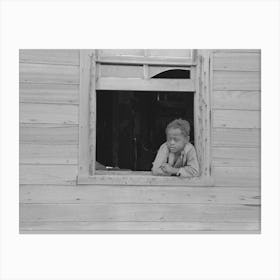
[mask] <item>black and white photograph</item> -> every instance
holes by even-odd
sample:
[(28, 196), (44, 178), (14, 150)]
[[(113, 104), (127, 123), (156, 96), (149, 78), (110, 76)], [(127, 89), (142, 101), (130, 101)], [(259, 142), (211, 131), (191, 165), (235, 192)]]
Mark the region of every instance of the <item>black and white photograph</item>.
[(149, 232), (172, 233), (238, 232), (261, 233), (260, 135), (261, 93), (261, 50), (257, 49), (38, 49), (20, 49), (19, 54), (19, 114), (20, 212), (19, 228), (21, 233), (88, 233)]
[(0, 279), (7, 280), (244, 280), (280, 280), (280, 175), (280, 2), (276, 0), (128, 0), (39, 0), (0, 0), (0, 247)]

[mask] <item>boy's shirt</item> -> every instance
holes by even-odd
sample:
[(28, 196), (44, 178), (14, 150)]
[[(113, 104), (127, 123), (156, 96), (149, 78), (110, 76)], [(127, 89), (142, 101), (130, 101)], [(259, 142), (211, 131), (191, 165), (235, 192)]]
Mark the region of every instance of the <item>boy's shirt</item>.
[(157, 155), (153, 163), (152, 172), (156, 175), (168, 175), (159, 167), (164, 163), (169, 163), (172, 167), (179, 168), (177, 175), (184, 177), (192, 177), (199, 176), (199, 166), (195, 149), (191, 143), (187, 143), (181, 153), (177, 159), (175, 159), (175, 154), (170, 152), (168, 148), (166, 141), (164, 144), (162, 144), (157, 153)]

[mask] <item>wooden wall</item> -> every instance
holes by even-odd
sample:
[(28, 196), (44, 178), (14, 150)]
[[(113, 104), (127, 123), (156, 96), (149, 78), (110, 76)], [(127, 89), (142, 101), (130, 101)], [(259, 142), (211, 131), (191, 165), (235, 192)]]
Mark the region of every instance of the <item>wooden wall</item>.
[(258, 231), (260, 227), (259, 161), (260, 133), (259, 119), (260, 107), (259, 64), (260, 54), (256, 52), (216, 51), (214, 57), (212, 112), (213, 119), (212, 144), (213, 171), (216, 181), (217, 187), (171, 187), (93, 186), (80, 186), (76, 184), (78, 149), (79, 74), (79, 50), (22, 50), (20, 54), (19, 82), (20, 138), (20, 198), (20, 232), (26, 233), (37, 232), (105, 232), (133, 230), (141, 231), (162, 230), (166, 232), (183, 230), (192, 231)]
[(213, 174), (216, 181), (216, 185), (221, 186), (229, 185), (234, 186), (248, 186), (253, 187), (260, 186), (260, 115), (261, 86), (260, 81), (261, 75), (260, 70), (261, 53), (256, 50), (218, 50), (213, 52), (213, 81), (212, 106), (212, 160)]

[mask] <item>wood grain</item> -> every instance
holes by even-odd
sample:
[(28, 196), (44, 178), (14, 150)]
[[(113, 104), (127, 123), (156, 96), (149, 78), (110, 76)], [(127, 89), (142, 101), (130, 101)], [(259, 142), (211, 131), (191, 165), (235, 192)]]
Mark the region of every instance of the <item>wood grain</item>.
[(215, 179), (215, 186), (226, 186), (255, 187), (253, 188), (260, 186), (261, 183), (260, 178), (261, 172), (260, 167), (219, 167), (213, 166), (212, 171), (213, 176)]
[(214, 91), (212, 97), (212, 108), (215, 109), (223, 109), (254, 110), (260, 110), (261, 108), (261, 96), (259, 91)]
[(20, 50), (19, 51), (19, 60), (20, 62), (29, 63), (35, 63), (52, 64), (73, 65), (79, 65), (79, 50), (61, 49), (22, 49)]
[(78, 145), (52, 145), (24, 144), (20, 144), (19, 149), (19, 162), (23, 164), (25, 163), (28, 164), (77, 164), (78, 149)]
[(253, 90), (258, 91), (261, 89), (260, 80), (260, 73), (258, 72), (251, 72), (243, 71), (245, 72), (237, 71), (214, 71), (213, 74), (213, 90), (238, 90), (236, 91), (243, 90), (241, 91), (249, 90)]
[(226, 53), (215, 53), (213, 59), (213, 69), (215, 70), (236, 71), (260, 71), (260, 67), (261, 67), (260, 63), (261, 58), (260, 53), (237, 52), (228, 52)]
[(51, 186), (47, 185), (21, 185), (19, 189), (19, 197), (21, 203), (56, 203), (85, 204), (106, 203), (110, 204), (121, 203), (129, 203), (166, 204), (170, 203), (185, 204), (210, 204), (214, 205), (221, 204), (237, 204), (241, 205), (250, 204), (260, 204), (260, 188), (230, 187), (225, 188), (217, 187), (159, 187), (137, 186), (133, 187), (129, 186), (102, 186), (98, 185), (82, 186), (67, 186), (55, 185)]
[(19, 167), (19, 184), (40, 184), (71, 185), (75, 185), (76, 183), (77, 169), (77, 165), (31, 165), (21, 164)]
[(49, 104), (40, 104), (24, 103), (20, 103), (19, 109), (20, 113), (20, 123), (47, 123), (52, 124), (50, 123), (61, 124), (78, 124), (78, 105)]
[(26, 83), (31, 83), (64, 84), (79, 84), (79, 67), (71, 65), (54, 65), (46, 64), (24, 63), (19, 63), (19, 82)]
[(214, 166), (260, 166), (261, 162), (260, 161), (260, 149), (258, 148), (245, 148), (237, 147), (239, 148), (231, 147), (214, 147), (212, 150), (212, 157), (213, 161), (212, 162)]
[(98, 54), (100, 57), (105, 56), (144, 56), (144, 49), (100, 49), (99, 51), (98, 49)]
[(20, 222), (20, 233), (33, 233), (39, 232), (47, 233), (56, 232), (68, 233), (72, 231), (79, 232), (110, 232), (135, 231), (139, 232), (160, 231), (162, 232), (185, 231), (191, 232), (196, 231), (214, 231), (212, 232), (227, 231), (233, 233), (237, 231), (244, 231), (248, 232), (253, 231), (260, 231), (260, 222), (185, 222), (110, 222), (100, 222), (84, 221), (80, 222), (74, 221), (62, 221), (58, 222), (54, 221), (32, 221), (30, 222)]
[(56, 103), (67, 104), (78, 104), (79, 89), (79, 85), (65, 84), (41, 84), (23, 83), (19, 83), (19, 98), (20, 102), (33, 103), (53, 103), (58, 104)]
[(100, 78), (97, 82), (97, 90), (125, 90), (136, 91), (134, 90), (143, 91), (170, 91), (191, 92), (195, 91), (194, 81), (189, 79), (155, 79), (147, 80), (135, 78)]
[(261, 133), (260, 129), (241, 129), (221, 128), (216, 128), (212, 129), (212, 146), (223, 147), (221, 146), (240, 147), (260, 147), (261, 141)]
[(114, 65), (104, 64), (100, 64), (99, 67), (100, 78), (102, 77), (107, 78), (105, 77), (130, 78), (143, 78), (143, 66), (139, 65)]
[(236, 110), (213, 110), (213, 127), (216, 128), (260, 128), (260, 111), (256, 111)]
[(19, 131), (19, 142), (25, 144), (41, 144), (62, 145), (78, 145), (78, 125), (70, 125), (48, 124), (37, 124), (31, 123), (33, 124), (20, 124)]
[(145, 221), (164, 222), (208, 222), (257, 222), (260, 218), (260, 207), (257, 205), (231, 205), (179, 204), (136, 204), (131, 204), (20, 204), (20, 220), (23, 221), (109, 221), (137, 221), (141, 222)]

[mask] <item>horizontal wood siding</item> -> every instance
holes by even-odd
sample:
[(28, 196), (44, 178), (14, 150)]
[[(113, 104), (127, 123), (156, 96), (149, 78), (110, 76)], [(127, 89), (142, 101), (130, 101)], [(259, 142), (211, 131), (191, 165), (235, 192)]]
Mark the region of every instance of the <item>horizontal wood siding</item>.
[(39, 63), (57, 65), (72, 65), (79, 66), (79, 52), (78, 50), (74, 50), (46, 49), (27, 49), (23, 50), (19, 50), (19, 61), (22, 63)]
[(20, 142), (23, 144), (38, 144), (61, 145), (67, 145), (71, 144), (74, 145), (78, 145), (78, 124), (74, 125), (62, 124), (58, 124), (26, 123), (20, 124), (19, 132)]
[(214, 91), (213, 94), (213, 101), (212, 108), (215, 109), (223, 109), (244, 110), (260, 110), (261, 101), (260, 98), (260, 91)]
[(20, 50), (19, 55), (19, 121), (20, 123), (19, 134), (20, 145), (19, 150), (19, 176), (20, 184), (55, 184), (72, 185), (76, 184), (77, 168), (78, 140), (79, 80), (79, 50)]
[(50, 165), (44, 164), (20, 164), (19, 173), (19, 180), (20, 184), (34, 184), (41, 185), (39, 184), (60, 185), (75, 185), (76, 183), (77, 169), (77, 165), (65, 164), (66, 165), (60, 164), (48, 164)]
[(78, 106), (76, 105), (49, 104), (48, 104), (20, 103), (20, 123), (33, 123), (66, 124), (78, 124)]
[(212, 104), (212, 122), (213, 126), (212, 133), (212, 173), (214, 177), (216, 186), (223, 186), (258, 187), (260, 184), (260, 154), (261, 140), (260, 136), (261, 122), (261, 71), (260, 66), (261, 56), (259, 50), (215, 50), (213, 56), (213, 81)]
[(103, 186), (98, 185), (94, 186), (83, 186), (79, 187), (66, 185), (23, 185), (20, 191), (20, 203), (61, 203), (74, 204), (115, 203), (113, 204), (130, 203), (141, 203), (148, 204), (152, 203), (167, 204), (171, 203), (174, 204), (215, 204), (239, 204), (243, 205), (252, 204), (260, 204), (260, 197), (257, 189), (253, 188), (247, 188), (233, 187), (229, 188), (213, 187), (167, 187), (162, 188), (161, 186), (156, 187), (140, 186)]
[(19, 152), (20, 163), (35, 164), (77, 164), (77, 153), (78, 149), (77, 145), (48, 145), (28, 144), (21, 144)]
[(20, 220), (25, 221), (32, 221), (36, 220), (41, 221), (106, 221), (133, 222), (182, 222), (226, 222), (230, 221), (237, 222), (254, 222), (261, 217), (258, 205), (257, 206), (218, 204), (219, 205), (196, 204), (138, 204), (134, 203), (120, 204), (108, 204), (96, 203), (94, 204), (21, 204)]
[[(212, 132), (212, 141), (213, 173), (217, 187), (153, 186), (155, 187), (139, 186), (77, 185), (78, 126), (79, 122), (79, 50), (20, 50), (19, 97), (20, 122), (19, 133), (20, 151), (19, 182), (20, 219), (19, 224), (21, 233), (42, 232), (46, 233), (93, 232), (149, 232), (153, 231), (172, 232), (206, 232), (210, 231), (219, 232), (260, 232), (260, 211), (259, 162), (260, 132), (257, 114), (259, 107), (260, 89), (253, 84), (257, 79), (257, 52), (249, 51), (244, 55), (236, 55), (231, 52), (215, 52), (218, 60), (214, 62), (214, 94), (212, 98), (214, 128)], [(138, 56), (144, 56), (144, 50), (101, 50), (99, 55)], [(162, 51), (155, 51), (153, 55), (175, 55)], [(240, 65), (234, 60), (239, 57), (244, 58), (244, 63)], [(249, 73), (241, 82), (241, 71)], [(177, 57), (187, 54), (179, 50)], [(113, 75), (107, 68), (106, 75)], [(227, 82), (222, 81), (222, 77), (227, 77)], [(115, 76), (122, 72), (115, 71)], [(250, 57), (251, 52), (255, 57)]]
[(37, 83), (58, 84), (79, 84), (79, 67), (70, 65), (53, 65), (47, 64), (25, 63), (20, 63), (19, 72), (20, 70), (19, 81), (22, 83)]
[(20, 83), (19, 88), (19, 92), (20, 102), (31, 103), (38, 103), (71, 104), (78, 104), (79, 90), (79, 85), (65, 84), (44, 84), (36, 83), (38, 84), (30, 83)]
[(135, 222), (123, 222), (107, 221), (103, 222), (81, 221), (37, 221), (20, 222), (21, 233), (72, 233), (86, 233), (90, 232), (99, 233), (129, 232), (143, 233), (158, 232), (162, 233), (195, 232), (225, 232), (229, 233), (242, 232), (260, 232), (260, 224), (256, 222), (191, 222), (143, 222), (139, 221)]

